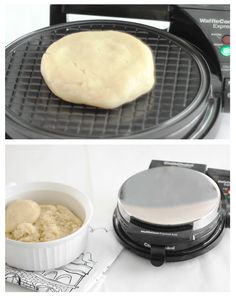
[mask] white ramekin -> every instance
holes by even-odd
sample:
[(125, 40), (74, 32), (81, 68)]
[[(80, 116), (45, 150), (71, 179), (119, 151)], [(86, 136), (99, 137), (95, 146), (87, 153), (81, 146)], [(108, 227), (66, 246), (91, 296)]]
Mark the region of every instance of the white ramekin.
[(85, 197), (86, 196), (74, 188), (60, 183), (42, 182), (35, 182), (24, 184), (11, 186), (7, 187), (6, 194), (6, 205), (10, 202), (17, 199), (30, 199), (42, 204), (60, 204), (67, 207), (82, 219), (83, 223), (80, 229), (69, 235), (60, 239), (45, 242), (33, 243), (29, 243), (7, 239), (6, 237), (6, 248), (5, 253), (6, 263), (11, 266), (25, 270), (38, 271), (49, 270), (63, 266), (69, 263), (75, 259), (84, 251), (87, 244), (87, 239), (89, 226), (92, 216), (92, 206), (90, 200)]

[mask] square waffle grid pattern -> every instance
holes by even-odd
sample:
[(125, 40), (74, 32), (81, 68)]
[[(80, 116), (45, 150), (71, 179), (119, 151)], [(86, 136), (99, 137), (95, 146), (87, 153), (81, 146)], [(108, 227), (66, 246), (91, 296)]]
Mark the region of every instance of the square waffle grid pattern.
[[(44, 32), (36, 33), (13, 48), (6, 58), (6, 115), (26, 127), (36, 128), (43, 131), (70, 138), (109, 138), (133, 135), (154, 128), (183, 111), (193, 100), (199, 90), (200, 80), (200, 75), (198, 67), (193, 58), (183, 49), (173, 41), (155, 31), (129, 24), (89, 22), (89, 23), (68, 24), (61, 28), (48, 30)], [(113, 110), (106, 110), (83, 105), (70, 104), (61, 100), (49, 90), (40, 73), (40, 66), (42, 55), (50, 44), (68, 34), (87, 30), (119, 30), (134, 35), (143, 41), (151, 48), (154, 57), (156, 73), (156, 82), (154, 87), (150, 92), (131, 102)]]

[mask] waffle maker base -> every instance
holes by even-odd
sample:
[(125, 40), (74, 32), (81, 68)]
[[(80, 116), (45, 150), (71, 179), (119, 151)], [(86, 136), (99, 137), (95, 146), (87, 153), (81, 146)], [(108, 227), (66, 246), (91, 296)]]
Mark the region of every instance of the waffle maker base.
[(113, 226), (119, 241), (123, 244), (123, 246), (138, 255), (145, 258), (150, 260), (153, 266), (162, 266), (164, 262), (175, 262), (188, 260), (196, 257), (208, 252), (212, 249), (219, 243), (223, 236), (225, 227), (225, 223), (224, 220), (220, 220), (214, 231), (209, 237), (209, 238), (200, 244), (198, 244), (194, 247), (177, 252), (165, 250), (164, 256), (163, 253), (163, 249), (156, 247), (152, 249), (140, 245), (136, 243), (126, 235), (121, 226), (118, 220), (117, 215), (118, 210), (116, 208), (113, 215)]
[[(12, 138), (69, 138), (80, 139), (95, 138), (99, 139), (110, 138), (203, 138), (215, 127), (221, 107), (221, 99), (213, 96), (214, 87), (211, 73), (208, 65), (200, 52), (188, 42), (170, 33), (145, 25), (122, 21), (94, 20), (68, 23), (52, 26), (31, 33), (10, 44), (6, 49), (6, 133)], [(149, 46), (153, 53), (156, 71), (156, 83), (153, 89), (133, 102), (112, 110), (105, 110), (83, 105), (77, 105), (64, 102), (50, 92), (41, 75), (40, 70), (41, 57), (51, 43), (68, 34), (89, 30), (117, 30), (131, 34), (139, 38)]]

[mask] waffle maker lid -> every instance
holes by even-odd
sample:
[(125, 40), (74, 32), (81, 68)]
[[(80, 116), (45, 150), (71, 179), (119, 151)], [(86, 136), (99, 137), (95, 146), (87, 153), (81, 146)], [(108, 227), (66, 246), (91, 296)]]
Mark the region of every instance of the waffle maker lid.
[(159, 225), (168, 225), (166, 226), (176, 225), (193, 224), (195, 229), (200, 228), (210, 223), (217, 215), (221, 199), (221, 193), (218, 186), (215, 181), (205, 174), (191, 169), (169, 166), (165, 166), (147, 170), (139, 173), (128, 179), (122, 186), (119, 193), (118, 205), (123, 217), (128, 220), (132, 217), (141, 221)]

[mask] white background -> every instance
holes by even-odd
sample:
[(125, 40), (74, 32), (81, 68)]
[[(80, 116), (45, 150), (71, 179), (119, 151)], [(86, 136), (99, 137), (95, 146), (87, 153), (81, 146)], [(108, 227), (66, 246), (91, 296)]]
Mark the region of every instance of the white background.
[[(89, 196), (94, 206), (95, 218), (100, 221), (107, 220), (111, 221), (113, 211), (116, 205), (118, 191), (122, 183), (130, 176), (140, 171), (147, 169), (152, 159), (158, 159), (205, 163), (210, 167), (229, 169), (230, 165), (229, 158), (229, 147), (225, 145), (189, 145), (185, 142), (179, 146), (168, 142), (170, 144), (162, 145), (61, 145), (6, 145), (6, 184), (13, 182), (20, 183), (34, 181), (49, 181), (65, 183), (77, 188)], [(229, 290), (230, 273), (229, 231), (227, 230), (220, 244), (214, 249), (208, 253), (195, 259), (179, 263), (169, 263), (159, 268), (155, 268), (146, 260), (124, 250), (107, 273), (105, 283), (101, 290), (114, 291), (225, 291)], [(20, 289), (7, 285), (7, 290)]]
[[(19, 3), (9, 4), (6, 7), (6, 28), (5, 41), (6, 45), (25, 34), (29, 33), (35, 30), (43, 28), (49, 26), (49, 5), (41, 2), (37, 2), (33, 4), (24, 5), (19, 0)], [(230, 115), (227, 113), (220, 113), (220, 124), (219, 129), (216, 135), (216, 138), (221, 139), (230, 139)], [(168, 22), (162, 22), (146, 20), (133, 20), (133, 21), (140, 22), (163, 29), (168, 28)], [(89, 19), (99, 19), (95, 16), (73, 15), (69, 15), (67, 21), (71, 21)], [(106, 17), (100, 17), (103, 18), (108, 18)]]

